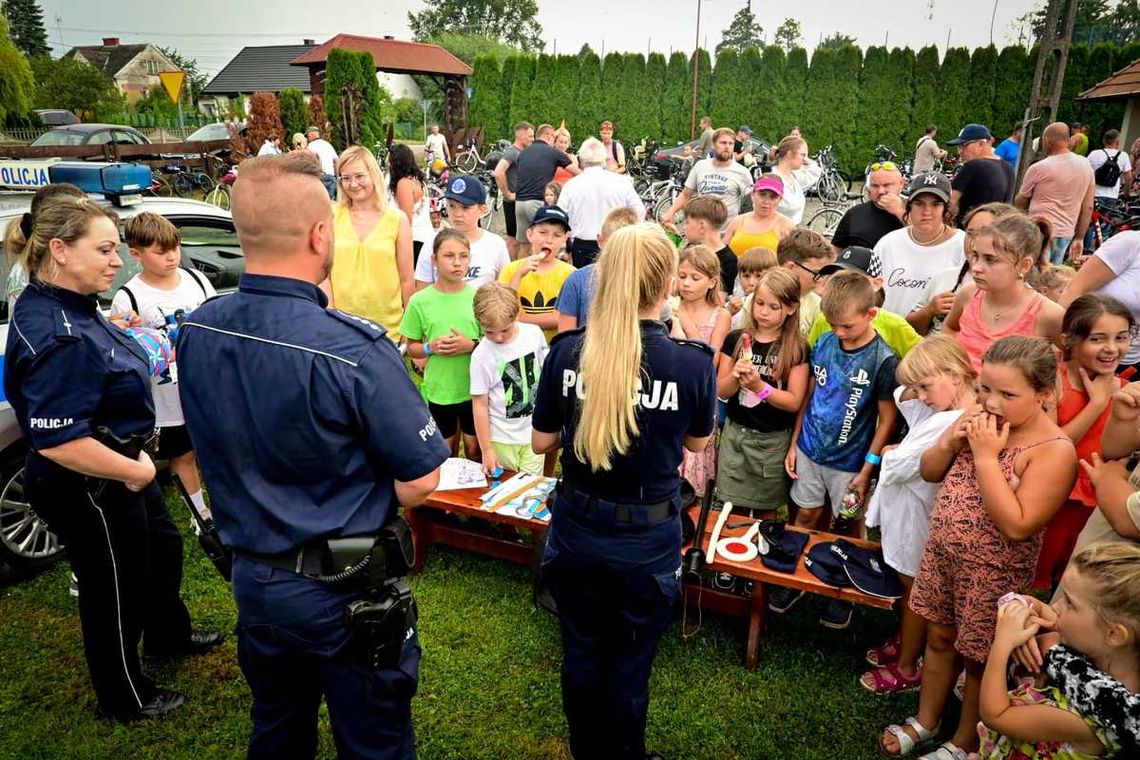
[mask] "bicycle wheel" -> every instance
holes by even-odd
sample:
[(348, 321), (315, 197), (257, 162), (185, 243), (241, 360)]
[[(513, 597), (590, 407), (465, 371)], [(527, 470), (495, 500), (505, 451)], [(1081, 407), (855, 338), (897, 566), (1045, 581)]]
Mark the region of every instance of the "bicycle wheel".
[(187, 173), (178, 173), (173, 179), (171, 184), (174, 194), (181, 198), (193, 198), (196, 185), (192, 175)]
[(224, 210), (229, 211), (231, 207), (231, 201), (229, 189), (226, 185), (218, 184), (204, 196), (204, 201)]
[(837, 203), (843, 198), (845, 191), (841, 180), (835, 173), (829, 172), (822, 175), (818, 183), (817, 188), (818, 195), (821, 201), (825, 203)]
[(838, 225), (844, 214), (843, 210), (837, 208), (825, 207), (816, 212), (807, 223), (808, 228), (821, 234), (830, 239)]
[(455, 166), (461, 171), (466, 174), (473, 172), (478, 163), (478, 158), (472, 151), (465, 151), (456, 156), (455, 161)]
[[(659, 221), (664, 214), (674, 204), (676, 197), (676, 190), (658, 197), (652, 211), (652, 219)], [(684, 223), (684, 215), (682, 211), (677, 211), (673, 216), (672, 221), (677, 232), (683, 242)]]

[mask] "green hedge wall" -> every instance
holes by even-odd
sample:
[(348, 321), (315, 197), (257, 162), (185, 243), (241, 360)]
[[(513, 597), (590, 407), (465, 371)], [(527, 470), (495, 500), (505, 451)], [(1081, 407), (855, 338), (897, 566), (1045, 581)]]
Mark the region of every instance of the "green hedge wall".
[[(865, 53), (852, 46), (818, 49), (812, 58), (799, 46), (786, 53), (775, 45), (761, 50), (725, 51), (713, 62), (707, 51), (701, 51), (697, 115), (712, 115), (716, 127), (749, 124), (757, 136), (775, 142), (794, 125), (801, 126), (813, 152), (831, 142), (846, 169), (857, 172), (869, 159), (880, 142), (907, 156), (929, 122), (939, 125), (942, 142), (968, 122), (986, 123), (1000, 139), (1024, 116), (1038, 53), (1018, 47), (951, 48), (943, 59), (933, 45), (920, 49), (871, 47)], [(501, 63), (493, 56), (480, 56), (474, 63), (470, 117), (472, 126), (484, 126), (489, 138), (511, 138), (510, 128), (516, 121), (567, 123), (575, 143), (596, 131), (600, 120), (611, 119), (620, 138), (632, 142), (648, 136), (667, 144), (690, 138), (692, 56), (678, 51), (669, 56), (610, 52), (602, 62), (592, 51), (583, 56), (509, 56)], [(1123, 112), (1121, 104), (1080, 103), (1075, 96), (1140, 56), (1140, 41), (1121, 46), (1110, 43), (1071, 46), (1058, 118), (1089, 123), (1095, 144), (1104, 130), (1119, 126)]]

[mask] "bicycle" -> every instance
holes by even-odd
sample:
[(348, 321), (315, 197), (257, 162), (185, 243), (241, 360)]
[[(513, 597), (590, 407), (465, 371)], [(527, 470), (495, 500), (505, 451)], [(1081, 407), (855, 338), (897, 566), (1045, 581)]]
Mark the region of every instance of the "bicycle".
[(830, 240), (843, 217), (849, 209), (863, 201), (862, 192), (847, 190), (839, 200), (826, 204), (814, 214), (805, 224), (808, 228), (821, 234)]
[(479, 218), (478, 225), (486, 229), (490, 228), (492, 218), (501, 210), (504, 202), (503, 196), (499, 189), (492, 172), (485, 169), (475, 175), (485, 185), (487, 199), (486, 210)]
[(1135, 230), (1140, 230), (1140, 214), (1134, 213), (1129, 199), (1123, 198), (1114, 201), (1109, 198), (1095, 198), (1093, 211), (1089, 226), (1093, 237), (1093, 246), (1089, 253), (1099, 248), (1105, 240), (1120, 232)]
[(814, 187), (815, 192), (823, 204), (828, 205), (841, 202), (851, 186), (850, 179), (839, 169), (832, 145), (827, 145), (816, 155), (814, 159), (821, 169), (821, 174)]
[[(487, 169), (486, 159), (480, 155), (476, 139), (473, 136), (464, 141), (454, 159), (453, 164), (455, 168), (465, 174), (475, 173), (477, 169)], [(501, 155), (510, 145), (509, 141), (499, 140), (495, 145), (497, 151), (489, 151), (488, 156), (493, 152), (497, 152)]]

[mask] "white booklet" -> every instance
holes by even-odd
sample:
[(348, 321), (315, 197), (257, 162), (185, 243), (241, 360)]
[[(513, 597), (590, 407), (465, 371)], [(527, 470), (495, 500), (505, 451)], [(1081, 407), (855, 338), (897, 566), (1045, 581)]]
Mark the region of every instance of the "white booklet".
[(481, 464), (464, 458), (449, 458), (443, 464), (440, 471), (440, 479), (436, 490), (442, 491), (475, 488), (485, 488), (487, 483)]

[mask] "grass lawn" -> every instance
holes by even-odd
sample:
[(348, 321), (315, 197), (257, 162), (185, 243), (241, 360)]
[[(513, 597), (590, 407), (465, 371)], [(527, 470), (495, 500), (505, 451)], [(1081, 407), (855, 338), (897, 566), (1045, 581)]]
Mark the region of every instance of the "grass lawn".
[[(864, 650), (890, 632), (891, 615), (858, 607), (851, 630), (835, 633), (816, 624), (823, 600), (805, 599), (786, 616), (771, 616), (754, 674), (743, 668), (744, 622), (708, 616), (695, 640), (685, 644), (674, 626), (664, 637), (652, 678), (648, 746), (668, 758), (879, 758), (878, 729), (914, 713), (917, 696), (875, 697), (857, 684)], [(414, 584), (421, 611), (420, 634), (424, 652), (420, 688), (413, 705), (420, 759), (569, 758), (559, 688), (560, 643), (555, 618), (530, 606), (530, 570), (497, 560), (436, 548)], [(0, 689), (0, 758), (224, 758), (244, 756), (250, 698), (236, 660), (234, 637), (210, 654), (150, 670), (159, 683), (188, 693), (188, 705), (166, 720), (125, 726), (97, 719), (83, 659), (76, 607), (68, 592), (65, 564), (29, 580), (7, 580), (0, 588), (0, 650), (5, 654)], [(189, 537), (183, 593), (198, 627), (231, 631), (236, 617), (228, 589)], [(320, 757), (335, 757), (326, 713), (322, 712)], [(180, 525), (186, 525), (185, 511), (172, 501)]]

